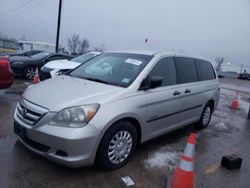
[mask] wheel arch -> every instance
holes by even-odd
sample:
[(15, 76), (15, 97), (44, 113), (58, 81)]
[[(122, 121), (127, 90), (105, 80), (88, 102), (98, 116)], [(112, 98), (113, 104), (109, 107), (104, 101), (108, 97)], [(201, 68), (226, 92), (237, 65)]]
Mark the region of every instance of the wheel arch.
[(214, 111), (214, 107), (215, 103), (214, 99), (210, 99), (207, 103), (206, 106), (209, 102), (212, 106), (212, 113)]
[(112, 126), (113, 126), (117, 123), (121, 121), (127, 121), (131, 123), (135, 128), (137, 132), (137, 136), (138, 144), (142, 143), (141, 142), (142, 136), (142, 128), (141, 124), (142, 124), (139, 119), (131, 115), (122, 115), (124, 116), (120, 116), (112, 120), (106, 125), (101, 134), (100, 141), (99, 139), (98, 145), (99, 145), (103, 137), (108, 130), (112, 128)]

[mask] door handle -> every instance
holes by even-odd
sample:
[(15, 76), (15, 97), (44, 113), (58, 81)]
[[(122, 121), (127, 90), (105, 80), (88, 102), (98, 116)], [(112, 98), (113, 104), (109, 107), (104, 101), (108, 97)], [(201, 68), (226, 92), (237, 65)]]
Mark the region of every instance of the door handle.
[(182, 92), (177, 91), (176, 91), (172, 94), (175, 96), (182, 94), (180, 93)]
[(186, 88), (185, 93), (191, 93), (191, 90), (187, 89)]

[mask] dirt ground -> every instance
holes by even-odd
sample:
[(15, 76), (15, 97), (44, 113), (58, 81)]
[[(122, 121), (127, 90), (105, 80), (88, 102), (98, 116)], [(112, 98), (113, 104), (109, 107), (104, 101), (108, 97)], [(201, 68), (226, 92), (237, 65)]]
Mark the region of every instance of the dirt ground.
[[(13, 86), (6, 90), (0, 92), (0, 188), (11, 187), (63, 187), (67, 188), (74, 187), (127, 187), (120, 179), (125, 176), (129, 176), (135, 183), (134, 187), (142, 188), (143, 187), (164, 187), (165, 181), (170, 181), (172, 173), (178, 162), (179, 158), (185, 147), (189, 133), (195, 131), (197, 138), (195, 157), (195, 183), (197, 188), (201, 187), (208, 188), (233, 188), (237, 187), (250, 188), (250, 151), (249, 147), (250, 141), (250, 120), (247, 119), (247, 114), (250, 104), (250, 81), (237, 80), (236, 79), (220, 79), (221, 93), (219, 107), (213, 115), (210, 125), (207, 129), (198, 131), (191, 125), (148, 142), (139, 147), (127, 165), (115, 171), (105, 172), (99, 170), (93, 166), (76, 169), (72, 169), (58, 165), (33, 153), (25, 148), (17, 139), (13, 132), (13, 115), (15, 107), (23, 91), (30, 83), (24, 80), (16, 80)], [(228, 155), (230, 154), (236, 154), (243, 159), (242, 165), (240, 170), (228, 170), (220, 166), (220, 162), (223, 155)], [(233, 110), (228, 107), (238, 91), (240, 107), (238, 110)]]

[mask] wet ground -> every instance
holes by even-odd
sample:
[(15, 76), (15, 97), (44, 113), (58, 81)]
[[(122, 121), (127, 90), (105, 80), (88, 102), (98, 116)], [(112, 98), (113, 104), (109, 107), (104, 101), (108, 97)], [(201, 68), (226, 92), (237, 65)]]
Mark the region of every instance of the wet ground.
[[(20, 96), (23, 91), (29, 84), (26, 80), (16, 80), (13, 86), (7, 90), (0, 91), (0, 187), (62, 187), (126, 187), (121, 178), (128, 175), (135, 183), (135, 187), (164, 187), (165, 181), (170, 179), (179, 157), (185, 146), (188, 134), (194, 129), (193, 124), (184, 128), (155, 139), (140, 146), (127, 165), (115, 171), (107, 172), (100, 171), (94, 167), (87, 167), (76, 169), (72, 169), (61, 166), (47, 160), (27, 150), (16, 138), (13, 132), (13, 115), (15, 107)], [(250, 120), (247, 120), (247, 114), (250, 103), (250, 81), (245, 81), (229, 79), (221, 79), (221, 98), (218, 109), (214, 114), (209, 127), (201, 131), (195, 130), (197, 136), (196, 151), (195, 156), (196, 160), (195, 165), (195, 183), (197, 188), (202, 187), (215, 188), (219, 187), (232, 188), (239, 187), (246, 188), (250, 188)], [(223, 155), (228, 155), (235, 154), (243, 158), (243, 162), (240, 170), (228, 170), (220, 166), (220, 162)], [(231, 110), (229, 106), (236, 93), (236, 89), (239, 96), (240, 105), (240, 109), (236, 110)]]

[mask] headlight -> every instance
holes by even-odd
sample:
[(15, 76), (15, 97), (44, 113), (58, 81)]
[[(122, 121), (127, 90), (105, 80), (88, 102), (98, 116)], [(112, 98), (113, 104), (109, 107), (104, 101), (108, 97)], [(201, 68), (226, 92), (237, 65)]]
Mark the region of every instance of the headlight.
[(44, 73), (45, 66), (42, 66), (41, 68), (41, 72), (42, 70)]
[(41, 71), (49, 73), (50, 72), (54, 70), (55, 69), (49, 68), (44, 65), (43, 67), (42, 65)]
[(13, 62), (14, 65), (21, 65), (25, 63), (23, 62), (16, 61), (18, 62)]
[(57, 113), (52, 119), (49, 123), (49, 125), (59, 126), (66, 127), (74, 127), (76, 128), (81, 127), (87, 124), (94, 116), (98, 110), (100, 106), (99, 104), (92, 104), (88, 105), (78, 106), (74, 107), (66, 108)]

